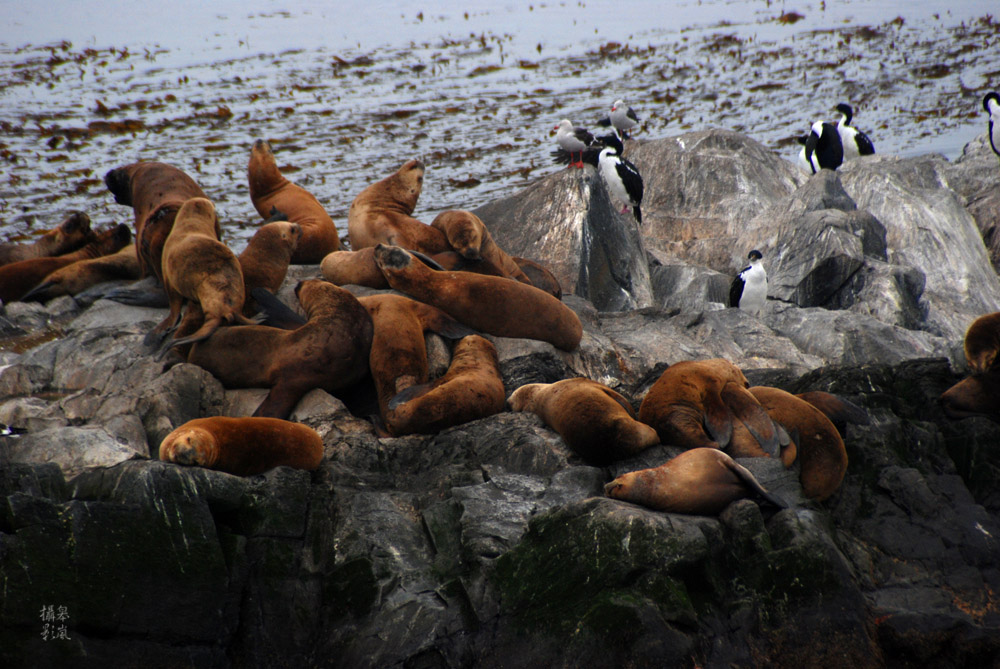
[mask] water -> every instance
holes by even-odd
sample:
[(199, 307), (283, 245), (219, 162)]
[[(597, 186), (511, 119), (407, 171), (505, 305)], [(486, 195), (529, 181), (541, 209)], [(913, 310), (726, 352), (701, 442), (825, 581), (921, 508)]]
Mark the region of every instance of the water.
[(0, 39), (0, 237), (20, 238), (57, 223), (68, 209), (85, 209), (98, 226), (131, 221), (131, 210), (113, 203), (101, 180), (107, 170), (144, 158), (172, 163), (191, 174), (218, 205), (228, 242), (238, 251), (259, 222), (249, 200), (245, 169), (254, 139), (269, 139), (285, 175), (316, 194), (345, 234), (347, 207), (360, 190), (416, 155), (429, 165), (417, 216), (426, 222), (445, 208), (470, 208), (503, 196), (552, 171), (553, 127), (563, 116), (592, 128), (616, 98), (625, 98), (644, 120), (637, 139), (652, 139), (714, 126), (743, 131), (791, 160), (799, 148), (791, 140), (842, 100), (854, 104), (857, 125), (872, 137), (879, 152), (909, 155), (937, 151), (951, 158), (986, 128), (981, 96), (1000, 85), (999, 25), (989, 14), (993, 2), (964, 0), (935, 13), (932, 4), (885, 0), (785, 3), (742, 0), (508, 3), (423, 3), (413, 10), (380, 0), (365, 3), (363, 17), (354, 4), (283, 0), (157, 3), (137, 12), (133, 3), (60, 0), (41, 5), (0, 0), (5, 20)]

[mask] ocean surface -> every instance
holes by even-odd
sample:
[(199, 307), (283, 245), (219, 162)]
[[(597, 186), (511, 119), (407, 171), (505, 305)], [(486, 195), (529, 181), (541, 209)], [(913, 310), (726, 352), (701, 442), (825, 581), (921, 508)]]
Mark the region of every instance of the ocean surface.
[(69, 0), (34, 3), (0, 1), (0, 239), (22, 239), (58, 223), (68, 210), (86, 210), (96, 227), (131, 221), (131, 209), (115, 204), (102, 181), (107, 170), (142, 159), (170, 162), (194, 177), (219, 207), (227, 242), (239, 251), (260, 222), (247, 195), (246, 166), (253, 140), (268, 138), (285, 175), (317, 195), (346, 235), (346, 212), (356, 193), (414, 156), (429, 165), (416, 216), (428, 222), (441, 210), (474, 207), (510, 193), (561, 167), (553, 163), (554, 127), (562, 117), (593, 129), (616, 98), (626, 99), (643, 121), (634, 138), (649, 140), (717, 126), (742, 131), (792, 161), (799, 148), (794, 142), (818, 118), (834, 119), (833, 108), (841, 100), (855, 106), (855, 124), (872, 138), (878, 152), (906, 156), (936, 151), (951, 159), (987, 128), (982, 95), (1000, 87), (1000, 27), (995, 0), (958, 0), (943, 5), (892, 0), (777, 2), (739, 0), (509, 3), (500, 2), (424, 3), (407, 8), (377, 0), (363, 3), (275, 0), (151, 3)]

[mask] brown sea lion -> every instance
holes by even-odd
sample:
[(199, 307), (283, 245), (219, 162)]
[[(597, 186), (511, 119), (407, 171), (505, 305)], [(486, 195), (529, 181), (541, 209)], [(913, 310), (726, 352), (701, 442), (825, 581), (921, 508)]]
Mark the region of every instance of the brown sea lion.
[(0, 301), (6, 303), (19, 300), (37, 286), (52, 272), (82, 260), (86, 260), (115, 253), (131, 241), (131, 231), (127, 225), (119, 224), (97, 234), (93, 240), (78, 250), (60, 256), (33, 258), (12, 263), (0, 267)]
[(253, 290), (258, 287), (263, 288), (273, 293), (279, 290), (287, 274), (287, 270), (302, 233), (300, 224), (287, 221), (273, 221), (259, 227), (238, 257), (244, 281), (245, 302), (243, 312), (244, 316), (252, 316), (256, 311), (256, 306), (251, 296)]
[(610, 497), (634, 503), (654, 509), (674, 513), (701, 515), (717, 515), (735, 500), (757, 496), (781, 508), (787, 506), (784, 502), (767, 491), (747, 469), (716, 448), (695, 448), (682, 453), (658, 467), (625, 473), (605, 485), (605, 494)]
[(390, 400), (384, 422), (389, 433), (396, 436), (415, 433), (432, 434), (447, 428), (501, 412), (504, 407), (505, 393), (495, 347), (487, 340), (477, 335), (471, 335), (461, 339), (454, 346), (451, 363), (446, 374), (430, 383), (410, 386)]
[[(750, 384), (739, 368), (724, 359), (679, 362), (667, 368), (647, 393), (640, 406), (639, 420), (656, 429), (662, 442), (684, 448), (704, 447), (725, 449), (735, 457), (778, 455), (782, 440), (787, 440), (747, 388)], [(734, 423), (737, 419), (747, 430), (734, 430)]]
[(57, 227), (43, 232), (31, 242), (10, 242), (0, 244), (0, 266), (23, 260), (35, 258), (57, 256), (76, 250), (95, 238), (90, 226), (90, 220), (86, 213), (76, 211), (70, 213)]
[(431, 226), (442, 231), (452, 249), (467, 260), (474, 261), (484, 260), (502, 271), (505, 276), (531, 285), (531, 281), (525, 274), (515, 260), (496, 244), (482, 220), (471, 212), (463, 210), (450, 210), (441, 213), (432, 221)]
[[(367, 247), (357, 251), (338, 251), (327, 255), (321, 264), (321, 274), (327, 280), (338, 285), (356, 285), (379, 289), (389, 288), (389, 284), (375, 261), (375, 247)], [(453, 250), (424, 256), (435, 263), (440, 269), (452, 271), (466, 271), (494, 276), (505, 276), (503, 272), (487, 260), (469, 261)]]
[(264, 140), (258, 139), (253, 146), (248, 165), (248, 178), (251, 201), (263, 219), (268, 219), (274, 210), (280, 211), (288, 221), (301, 225), (301, 238), (291, 260), (292, 264), (318, 264), (327, 254), (339, 249), (339, 239), (336, 226), (326, 210), (310, 192), (285, 178), (280, 172), (269, 144)]
[(997, 356), (1000, 349), (1000, 311), (978, 317), (967, 329), (964, 340), (964, 351), (970, 373), (974, 375), (983, 374), (992, 370), (1000, 370), (998, 363)]
[(988, 418), (1000, 424), (1000, 372), (993, 371), (983, 374), (967, 377), (951, 387), (942, 394), (939, 399), (946, 414), (950, 418), (956, 420), (979, 416)]
[(115, 253), (91, 259), (78, 261), (49, 273), (40, 284), (24, 295), (23, 300), (34, 300), (44, 302), (62, 295), (74, 296), (100, 283), (118, 280), (134, 280), (139, 278), (141, 273), (135, 246), (126, 242), (125, 246)]
[(447, 240), (441, 231), (417, 220), (412, 215), (421, 191), (425, 166), (418, 160), (409, 160), (395, 173), (367, 187), (358, 194), (350, 206), (348, 217), (348, 231), (352, 249), (356, 251), (382, 243), (394, 245), (428, 254), (432, 254), (450, 250)]
[(380, 414), (384, 419), (388, 411), (388, 402), (407, 387), (425, 383), (428, 379), (428, 364), (424, 332), (433, 332), (450, 339), (458, 339), (475, 333), (470, 329), (459, 323), (439, 309), (407, 297), (391, 294), (380, 294), (358, 298), (359, 302), (366, 308), (371, 317), (374, 327), (369, 363), (379, 402)]
[[(163, 280), (161, 267), (163, 246), (172, 228), (177, 211), (184, 202), (191, 198), (206, 196), (199, 185), (188, 175), (172, 165), (153, 161), (135, 163), (111, 170), (105, 176), (105, 182), (116, 202), (133, 207), (135, 223), (135, 240), (142, 276), (154, 275), (161, 284)], [(217, 239), (221, 239), (221, 228), (217, 226), (215, 232)]]
[(457, 320), (477, 330), (497, 336), (529, 338), (548, 342), (560, 350), (573, 351), (578, 347), (582, 337), (582, 324), (574, 312), (551, 295), (529, 285), (508, 279), (462, 272), (434, 271), (406, 251), (398, 247), (379, 245), (375, 250), (376, 261), (392, 287), (421, 301), (438, 307)]
[(210, 338), (193, 345), (187, 360), (209, 371), (227, 388), (271, 388), (269, 393), (253, 415), (287, 419), (303, 395), (316, 387), (334, 393), (362, 379), (368, 372), (368, 363), (373, 333), (372, 318), (355, 297), (345, 290), (325, 281), (315, 279), (301, 282), (295, 292), (308, 317), (306, 324), (293, 330), (257, 325), (221, 328)]
[(222, 325), (233, 323), (249, 325), (254, 323), (241, 314), (245, 299), (243, 276), (239, 261), (233, 252), (215, 236), (215, 231), (219, 228), (214, 204), (206, 198), (192, 198), (184, 203), (178, 210), (170, 233), (163, 246), (162, 259), (163, 282), (170, 308), (169, 315), (154, 329), (155, 333), (163, 332), (178, 323), (184, 305), (189, 302), (197, 305), (200, 310), (201, 322), (195, 321), (191, 327), (177, 327), (177, 338), (167, 343), (170, 348), (207, 339)]
[(753, 386), (749, 390), (771, 417), (785, 428), (797, 447), (797, 461), (800, 467), (800, 480), (804, 495), (817, 501), (826, 500), (840, 485), (846, 472), (848, 461), (845, 446), (838, 430), (824, 413), (808, 402), (781, 389), (763, 386)]
[(532, 285), (552, 295), (558, 299), (562, 299), (562, 291), (561, 286), (558, 280), (552, 272), (542, 265), (532, 260), (521, 257), (514, 256), (513, 259), (528, 278)]
[(240, 476), (259, 474), (279, 466), (285, 466), (307, 470), (315, 470), (323, 459), (323, 443), (318, 433), (306, 425), (273, 418), (251, 417), (234, 418), (217, 416), (190, 420), (169, 433), (159, 445), (159, 459), (163, 461), (204, 467)]
[(538, 383), (523, 385), (511, 394), (508, 403), (512, 411), (530, 411), (541, 417), (544, 422), (558, 433), (572, 450), (590, 463), (602, 466), (637, 453), (661, 442), (654, 428), (636, 420), (634, 411), (628, 400), (604, 384), (584, 378), (571, 378), (550, 384)]

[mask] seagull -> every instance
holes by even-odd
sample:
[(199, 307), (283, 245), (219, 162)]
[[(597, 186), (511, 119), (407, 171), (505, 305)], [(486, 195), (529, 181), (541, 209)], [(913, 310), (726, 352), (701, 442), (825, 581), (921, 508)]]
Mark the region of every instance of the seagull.
[(623, 137), (627, 137), (626, 131), (627, 131), (639, 124), (639, 119), (634, 110), (619, 99), (613, 103), (609, 116), (598, 121), (599, 125), (604, 126), (613, 126)]
[(871, 155), (875, 153), (873, 144), (868, 136), (850, 125), (853, 115), (852, 107), (845, 103), (840, 103), (835, 108), (842, 116), (837, 125), (837, 130), (839, 134), (843, 148), (843, 159), (847, 160), (866, 155)]
[[(553, 129), (557, 130), (556, 140), (560, 147), (570, 154), (570, 163), (576, 167), (583, 168), (582, 155), (584, 150), (593, 144), (594, 139), (590, 132), (583, 128), (575, 128), (570, 120), (564, 119)], [(574, 154), (580, 154), (580, 159), (573, 161)]]
[(756, 314), (762, 310), (766, 301), (767, 291), (767, 277), (765, 269), (761, 263), (762, 255), (759, 250), (754, 249), (749, 252), (748, 257), (750, 264), (738, 273), (731, 285), (729, 299), (729, 307), (736, 307)]
[(616, 134), (599, 139), (606, 145), (598, 155), (599, 171), (610, 192), (620, 201), (626, 203), (621, 212), (626, 213), (630, 205), (634, 216), (639, 225), (642, 221), (640, 207), (643, 195), (643, 180), (635, 165), (621, 157), (623, 146), (620, 139)]
[(984, 97), (983, 104), (984, 108), (990, 115), (988, 126), (989, 141), (992, 149), (995, 154), (1000, 158), (1000, 95), (996, 92), (990, 92)]
[(805, 147), (805, 158), (814, 175), (821, 168), (836, 170), (843, 162), (844, 152), (842, 143), (836, 126), (827, 122), (817, 121), (812, 125), (810, 133), (806, 140)]

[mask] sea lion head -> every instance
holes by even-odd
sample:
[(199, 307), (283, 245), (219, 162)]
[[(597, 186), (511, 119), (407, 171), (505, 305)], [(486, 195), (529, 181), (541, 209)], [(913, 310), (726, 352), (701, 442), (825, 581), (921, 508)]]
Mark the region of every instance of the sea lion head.
[(401, 203), (405, 203), (411, 213), (415, 207), (421, 193), (425, 170), (425, 166), (423, 162), (417, 159), (412, 159), (404, 163), (394, 176), (393, 180), (398, 187), (394, 195)]
[(405, 250), (399, 247), (380, 243), (375, 248), (375, 259), (380, 269), (392, 271), (404, 269), (412, 264), (412, 256)]
[(169, 434), (161, 443), (159, 456), (161, 461), (172, 462), (182, 465), (209, 467), (216, 461), (218, 454), (217, 444), (213, 435), (202, 428), (182, 426)]
[(522, 385), (513, 392), (508, 400), (508, 405), (512, 411), (533, 411), (534, 400), (538, 392), (549, 384), (535, 383)]
[(439, 214), (431, 224), (445, 233), (449, 245), (464, 258), (470, 260), (482, 260), (481, 250), (485, 235), (485, 227), (481, 220), (471, 212), (460, 210), (451, 210)]
[(1000, 424), (1000, 376), (995, 371), (983, 375), (967, 377), (947, 390), (940, 396), (939, 400), (946, 415), (951, 419), (956, 420), (978, 416), (984, 416)]

